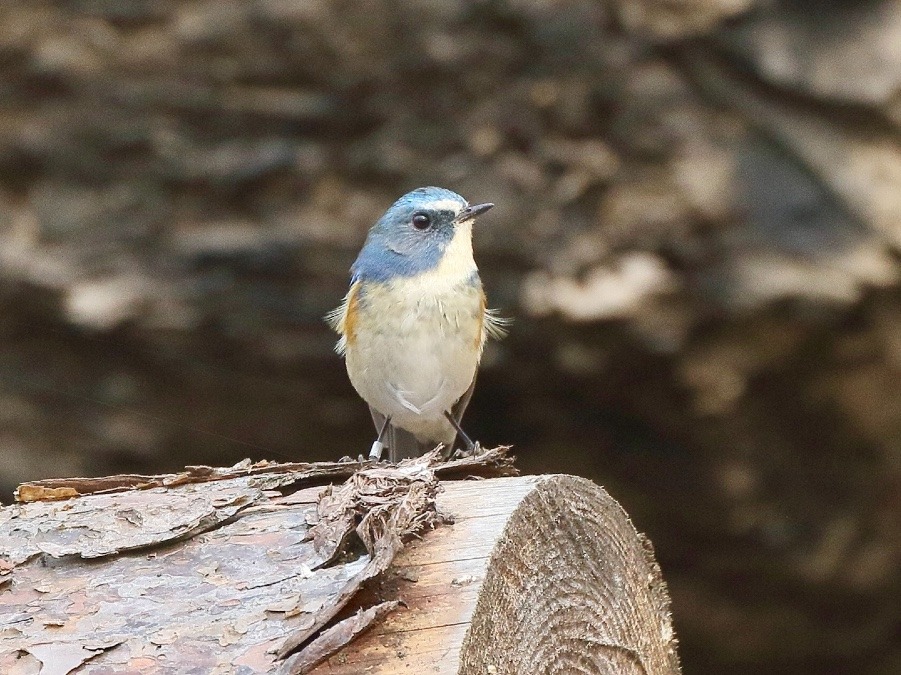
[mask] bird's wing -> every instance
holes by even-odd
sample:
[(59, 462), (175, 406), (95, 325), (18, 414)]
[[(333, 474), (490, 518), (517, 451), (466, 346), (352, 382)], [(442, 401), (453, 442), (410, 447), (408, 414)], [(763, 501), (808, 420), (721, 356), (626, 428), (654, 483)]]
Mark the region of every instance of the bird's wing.
[(476, 384), (477, 374), (473, 378), (471, 385), (456, 403), (452, 407), (451, 413), (455, 420), (460, 423), (471, 398)]

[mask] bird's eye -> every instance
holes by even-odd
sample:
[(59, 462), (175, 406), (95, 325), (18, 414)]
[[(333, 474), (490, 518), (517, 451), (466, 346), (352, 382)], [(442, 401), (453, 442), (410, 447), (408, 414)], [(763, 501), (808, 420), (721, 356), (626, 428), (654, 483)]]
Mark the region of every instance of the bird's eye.
[(415, 213), (412, 219), (412, 223), (415, 228), (419, 230), (423, 230), (428, 229), (431, 224), (431, 219), (428, 214), (422, 213)]

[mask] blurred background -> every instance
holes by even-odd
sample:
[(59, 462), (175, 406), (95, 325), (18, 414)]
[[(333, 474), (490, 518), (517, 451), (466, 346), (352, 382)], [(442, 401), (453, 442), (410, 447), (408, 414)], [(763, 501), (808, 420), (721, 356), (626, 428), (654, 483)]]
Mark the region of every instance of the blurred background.
[(685, 673), (899, 673), (901, 664), (901, 4), (892, 0), (345, 0), (20, 0), (0, 7), (0, 488), (4, 502), (17, 482), (44, 477), (174, 470), (190, 463), (230, 464), (244, 457), (284, 460), (333, 459), (366, 451), (374, 436), (369, 415), (351, 388), (322, 317), (346, 291), (347, 271), (370, 226), (397, 195), (433, 183), (499, 206), (476, 228), (476, 255), (492, 304), (516, 319), (508, 339), (490, 346), (465, 426), (486, 445), (513, 443), (524, 471), (583, 474), (606, 486), (652, 539), (670, 587)]

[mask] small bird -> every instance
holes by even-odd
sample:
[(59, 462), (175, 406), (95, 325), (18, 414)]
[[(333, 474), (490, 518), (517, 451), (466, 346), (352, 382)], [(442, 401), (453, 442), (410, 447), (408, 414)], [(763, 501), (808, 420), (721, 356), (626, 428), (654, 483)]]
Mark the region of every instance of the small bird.
[(351, 269), (351, 286), (342, 304), (325, 318), (340, 336), (335, 351), (344, 356), (350, 381), (369, 407), (378, 434), (369, 456), (378, 460), (387, 444), (390, 462), (419, 455), (443, 443), (450, 450), (458, 435), (469, 452), (476, 447), (459, 425), (474, 388), (477, 369), (486, 339), (503, 337), (505, 321), (488, 308), (472, 249), (472, 227), (475, 219), (495, 205), (488, 203), (470, 206), (460, 195), (439, 187), (421, 187), (399, 198), (371, 228), (365, 243)]

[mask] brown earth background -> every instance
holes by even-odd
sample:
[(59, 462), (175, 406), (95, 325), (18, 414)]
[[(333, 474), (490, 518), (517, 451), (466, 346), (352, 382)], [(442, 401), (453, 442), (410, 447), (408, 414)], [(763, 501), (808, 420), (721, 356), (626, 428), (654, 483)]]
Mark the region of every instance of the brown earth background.
[(578, 473), (605, 485), (653, 540), (671, 590), (685, 673), (901, 673), (901, 39), (901, 4), (888, 0), (506, 0), (335, 0), (21, 0), (0, 5), (0, 484), (4, 500), (22, 479), (132, 471), (156, 472), (194, 463), (228, 464), (243, 458), (318, 459), (363, 453), (373, 438), (367, 412), (350, 387), (322, 315), (338, 303), (367, 228), (396, 197), (414, 186), (436, 184), (499, 206), (479, 223), (474, 243), (491, 302), (515, 320), (509, 338), (489, 348), (465, 426), (485, 444), (514, 443), (525, 471)]

